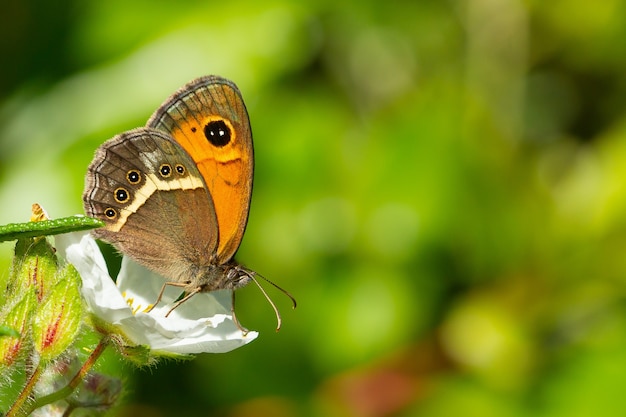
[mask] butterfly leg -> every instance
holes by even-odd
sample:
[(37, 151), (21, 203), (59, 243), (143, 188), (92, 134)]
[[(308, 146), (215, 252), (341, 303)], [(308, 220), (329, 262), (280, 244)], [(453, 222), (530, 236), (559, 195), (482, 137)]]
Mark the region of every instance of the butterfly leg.
[[(198, 287), (193, 290), (187, 294), (180, 300), (175, 303), (170, 310), (166, 313), (165, 317), (168, 317), (171, 312), (194, 295), (200, 292), (201, 292), (202, 287)], [(186, 286), (186, 285), (178, 283), (167, 283), (163, 285), (165, 285), (169, 284), (175, 286)]]
[(231, 306), (231, 310), (232, 318), (234, 323), (237, 327), (243, 334), (245, 337), (249, 331), (249, 330), (242, 326), (237, 318), (235, 311), (235, 292), (233, 289), (231, 292), (231, 297), (232, 301)]
[[(170, 286), (179, 287), (184, 287), (188, 285), (184, 283), (172, 282), (165, 282), (162, 287), (156, 300), (150, 307), (145, 310), (143, 310), (147, 313), (151, 311), (160, 301), (161, 300), (165, 290), (168, 285)], [(171, 309), (166, 315), (166, 317), (168, 316), (172, 309)]]

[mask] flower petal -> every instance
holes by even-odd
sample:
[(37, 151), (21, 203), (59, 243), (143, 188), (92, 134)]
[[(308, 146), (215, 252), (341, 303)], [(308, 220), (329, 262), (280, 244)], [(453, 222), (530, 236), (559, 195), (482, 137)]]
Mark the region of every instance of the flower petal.
[(57, 249), (61, 257), (72, 263), (81, 276), (82, 280), (81, 292), (92, 312), (101, 318), (109, 322), (114, 323), (131, 316), (132, 312), (126, 301), (109, 275), (105, 261), (96, 242), (90, 234), (81, 232), (59, 235), (55, 238)]

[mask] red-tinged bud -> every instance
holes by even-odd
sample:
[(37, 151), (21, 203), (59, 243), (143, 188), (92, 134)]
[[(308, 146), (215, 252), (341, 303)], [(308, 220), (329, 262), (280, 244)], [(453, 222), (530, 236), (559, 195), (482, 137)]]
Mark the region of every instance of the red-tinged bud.
[(83, 312), (82, 301), (79, 290), (80, 278), (73, 266), (68, 265), (59, 273), (57, 283), (51, 288), (49, 293), (35, 314), (33, 322), (33, 339), (35, 348), (43, 361), (49, 361), (55, 359), (69, 347), (76, 337), (80, 326)]
[(48, 242), (45, 238), (29, 238), (17, 240), (15, 250), (15, 255), (12, 268), (7, 285), (7, 299), (11, 298), (16, 299), (31, 289), (35, 289), (39, 301), (44, 299), (48, 290), (56, 281), (55, 277), (58, 266), (57, 259), (54, 248)]
[(11, 366), (20, 356), (21, 352), (29, 345), (29, 332), (30, 316), (36, 304), (35, 292), (31, 291), (23, 295), (21, 299), (6, 309), (0, 320), (6, 328), (11, 330), (3, 334), (0, 338), (0, 368)]

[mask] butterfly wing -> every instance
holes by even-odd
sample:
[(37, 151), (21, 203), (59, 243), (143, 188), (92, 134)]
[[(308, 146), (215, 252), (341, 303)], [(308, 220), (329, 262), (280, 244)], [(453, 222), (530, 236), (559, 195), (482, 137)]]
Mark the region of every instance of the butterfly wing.
[[(217, 76), (208, 76), (194, 80), (179, 90), (158, 109), (148, 121), (147, 126), (167, 132), (191, 155), (207, 185), (213, 200), (219, 231), (217, 255), (219, 264), (226, 263), (233, 257), (239, 246), (246, 227), (251, 197), (253, 176), (253, 152), (252, 137), (248, 114), (239, 90), (232, 82)], [(204, 219), (196, 219), (201, 223)]]
[(141, 128), (123, 133), (104, 143), (98, 150), (88, 170), (83, 198), (87, 215), (103, 220), (106, 225), (94, 231), (95, 236), (113, 244), (116, 248), (150, 269), (174, 281), (190, 281), (198, 267), (215, 263), (218, 237), (215, 209), (203, 179), (194, 162), (170, 136), (156, 129)]

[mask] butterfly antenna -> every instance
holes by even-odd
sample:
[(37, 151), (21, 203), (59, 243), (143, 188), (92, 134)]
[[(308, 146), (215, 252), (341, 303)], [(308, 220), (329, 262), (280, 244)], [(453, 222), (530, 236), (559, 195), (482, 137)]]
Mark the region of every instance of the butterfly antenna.
[(282, 324), (282, 319), (278, 309), (263, 287), (259, 283), (255, 276), (257, 276), (261, 278), (273, 286), (278, 289), (291, 299), (294, 310), (297, 305), (297, 303), (294, 297), (287, 291), (281, 287), (264, 277), (260, 275), (256, 274), (249, 274), (249, 276), (252, 280), (257, 286), (268, 301), (275, 313), (277, 320), (277, 325), (276, 329), (277, 333), (280, 329)]
[(292, 307), (294, 310), (297, 306), (297, 303), (295, 297), (291, 295), (288, 291), (284, 289), (270, 280), (259, 274), (255, 275), (259, 277), (268, 283), (276, 288), (288, 297), (292, 302)]

